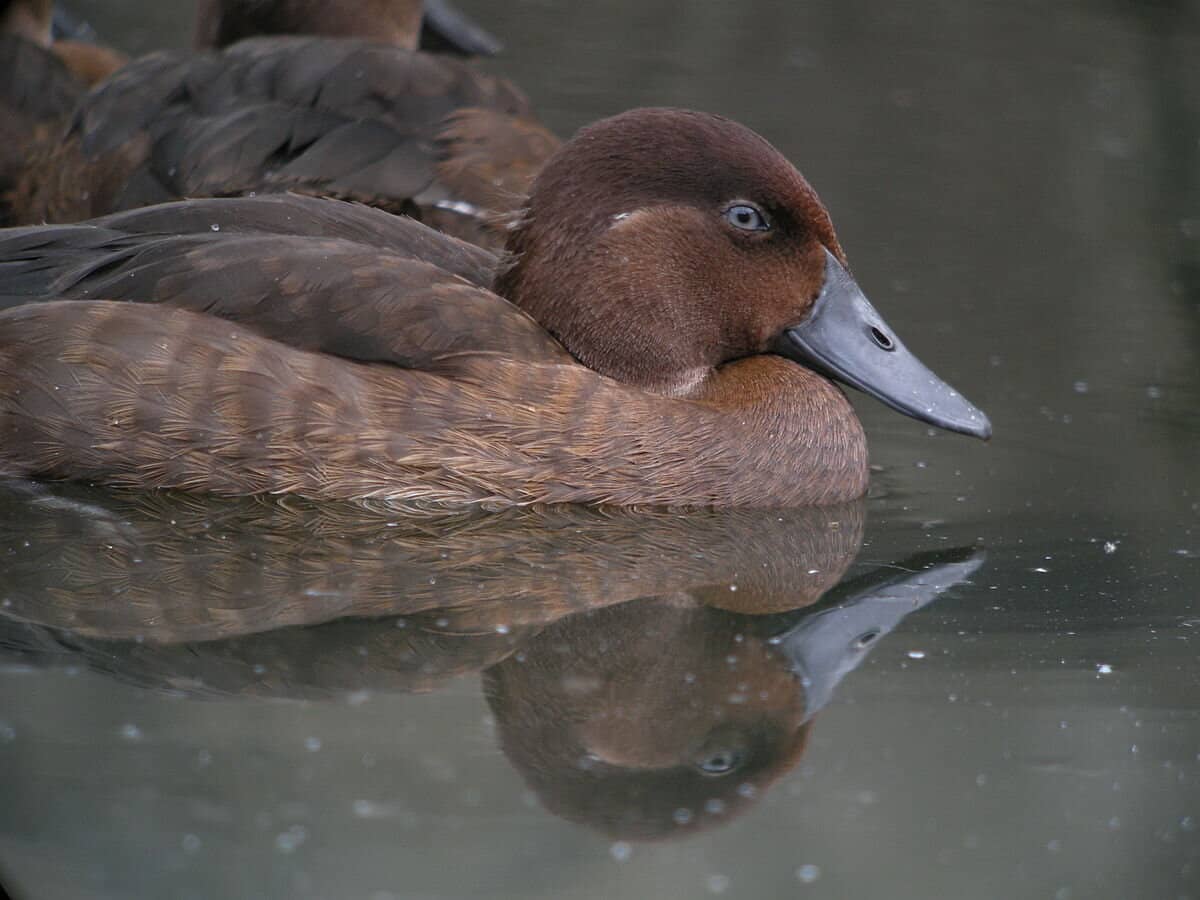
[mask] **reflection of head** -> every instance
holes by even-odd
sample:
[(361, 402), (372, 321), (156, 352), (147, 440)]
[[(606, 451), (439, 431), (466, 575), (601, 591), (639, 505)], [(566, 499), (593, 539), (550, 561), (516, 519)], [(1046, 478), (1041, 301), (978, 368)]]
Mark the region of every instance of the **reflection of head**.
[(497, 719), (502, 748), (547, 808), (556, 814), (620, 837), (649, 840), (712, 826), (747, 808), (767, 785), (794, 766), (802, 754), (808, 734), (802, 690), (783, 657), (769, 648), (752, 618), (688, 604), (654, 601), (628, 604), (562, 620), (540, 634), (521, 653), (488, 670), (484, 688)]

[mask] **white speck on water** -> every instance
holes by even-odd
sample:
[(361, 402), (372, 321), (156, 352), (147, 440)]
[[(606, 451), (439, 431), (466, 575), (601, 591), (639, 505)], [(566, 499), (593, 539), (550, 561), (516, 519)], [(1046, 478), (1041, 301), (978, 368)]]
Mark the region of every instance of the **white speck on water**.
[(277, 850), (282, 853), (289, 854), (293, 852), (301, 846), (305, 841), (307, 837), (307, 831), (303, 826), (297, 825), (293, 825), (288, 830), (277, 835), (274, 842)]
[(919, 469), (924, 469), (928, 467), (928, 463), (925, 461), (917, 461), (914, 466)]
[(908, 651), (907, 656), (912, 659), (922, 659), (926, 657), (925, 651), (917, 650)]
[(725, 810), (725, 805), (723, 801), (718, 798), (709, 798), (705, 804), (705, 812), (712, 815), (721, 815)]
[(204, 748), (196, 753), (196, 763), (198, 768), (205, 768), (212, 764), (212, 753)]
[(310, 752), (317, 752), (321, 750), (322, 746), (322, 740), (318, 737), (314, 736), (310, 736), (304, 739), (304, 748)]
[(213, 223), (210, 227), (213, 232), (219, 232), (220, 230), (220, 225), (216, 223)]
[(1056, 853), (1060, 851), (1062, 847), (1062, 842), (1056, 838), (1047, 843), (1046, 847), (1049, 852)]
[(693, 818), (693, 814), (690, 809), (681, 807), (675, 810), (672, 816), (673, 820), (676, 824), (681, 826), (686, 825), (691, 822)]
[(1074, 382), (1073, 388), (1076, 394), (1084, 394), (1088, 393), (1090, 388), (1088, 382), (1084, 380), (1078, 380)]
[(1103, 545), (1103, 550), (1106, 555), (1111, 555), (1117, 551), (1118, 547), (1119, 541), (1106, 541)]
[(610, 856), (617, 862), (625, 862), (632, 856), (632, 847), (628, 842), (622, 841), (617, 841), (612, 844), (609, 849)]
[(1161, 387), (1155, 385), (1151, 385), (1146, 388), (1146, 396), (1152, 400), (1157, 400), (1161, 398), (1163, 393)]
[(801, 883), (810, 884), (815, 882), (820, 878), (821, 872), (819, 866), (812, 864), (806, 864), (799, 867), (795, 870), (795, 876)]
[(1097, 673), (1103, 675), (1111, 674), (1113, 671), (1112, 665), (1105, 663), (1101, 663), (1096, 666)]
[(371, 692), (366, 689), (353, 691), (345, 697), (348, 705), (357, 707), (367, 703), (371, 697)]
[(739, 785), (737, 789), (738, 795), (745, 799), (750, 799), (756, 796), (757, 790), (753, 784), (747, 782)]
[(509, 626), (505, 624), (497, 624), (495, 627), (495, 633), (502, 635), (507, 635), (510, 630)]
[(129, 741), (140, 741), (144, 736), (142, 731), (136, 724), (128, 723), (121, 726), (118, 733), (122, 739)]
[(975, 779), (976, 787), (983, 787), (987, 785), (989, 779), (987, 775), (983, 773), (978, 773)]
[(1180, 828), (1186, 832), (1194, 832), (1197, 828), (1196, 821), (1190, 816), (1184, 816), (1180, 822)]
[(729, 591), (732, 592), (736, 592), (738, 588), (736, 584), (730, 584), (729, 587)]
[(722, 894), (730, 887), (730, 880), (728, 876), (719, 874), (709, 875), (706, 882), (709, 892), (716, 894)]
[(1041, 574), (1045, 574), (1049, 572), (1048, 568), (1042, 567), (1036, 567), (1032, 569), (1033, 572)]
[(807, 570), (807, 575), (819, 575), (821, 570), (815, 569), (816, 568)]
[(1119, 830), (1121, 823), (1119, 817), (1114, 816), (1109, 819), (1107, 823), (1107, 827), (1111, 830)]
[(202, 841), (197, 835), (189, 833), (184, 835), (181, 841), (181, 846), (184, 852), (189, 854), (193, 854), (199, 851), (202, 846)]

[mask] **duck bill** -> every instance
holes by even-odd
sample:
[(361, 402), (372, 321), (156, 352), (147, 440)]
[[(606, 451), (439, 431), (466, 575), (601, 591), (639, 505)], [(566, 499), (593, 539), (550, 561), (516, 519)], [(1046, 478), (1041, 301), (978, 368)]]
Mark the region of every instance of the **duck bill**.
[(901, 562), (843, 583), (830, 592), (819, 609), (808, 610), (785, 631), (769, 640), (787, 660), (791, 669), (800, 677), (806, 693), (806, 720), (827, 704), (841, 680), (858, 666), (874, 647), (909, 614), (926, 606), (950, 589), (971, 579), (986, 561), (986, 552), (973, 548), (956, 549), (919, 554)]
[(824, 285), (807, 321), (786, 330), (777, 341), (776, 352), (868, 394), (901, 413), (938, 427), (988, 440), (991, 435), (991, 424), (986, 415), (933, 373), (908, 350), (859, 289), (853, 278), (827, 249)]
[(465, 56), (495, 56), (503, 47), (500, 41), (445, 0), (425, 0), (420, 43), (422, 49), (455, 53)]

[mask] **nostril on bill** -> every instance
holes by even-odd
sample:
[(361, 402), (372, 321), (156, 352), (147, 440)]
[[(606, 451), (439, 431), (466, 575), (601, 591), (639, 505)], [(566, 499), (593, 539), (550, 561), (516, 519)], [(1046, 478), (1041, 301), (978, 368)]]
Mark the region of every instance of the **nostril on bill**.
[(883, 349), (890, 351), (894, 349), (894, 343), (888, 335), (876, 326), (871, 326), (869, 330), (872, 338), (877, 345)]

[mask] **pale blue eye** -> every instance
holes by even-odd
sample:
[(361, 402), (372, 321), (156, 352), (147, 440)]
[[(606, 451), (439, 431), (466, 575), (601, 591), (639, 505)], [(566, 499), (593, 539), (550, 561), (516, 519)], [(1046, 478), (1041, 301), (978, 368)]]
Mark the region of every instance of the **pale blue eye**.
[(748, 231), (765, 231), (770, 227), (764, 214), (753, 206), (746, 204), (736, 204), (729, 207), (724, 214), (725, 220), (738, 229)]

